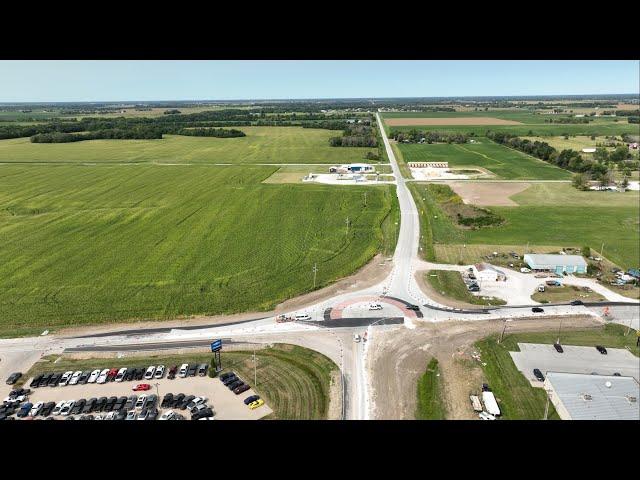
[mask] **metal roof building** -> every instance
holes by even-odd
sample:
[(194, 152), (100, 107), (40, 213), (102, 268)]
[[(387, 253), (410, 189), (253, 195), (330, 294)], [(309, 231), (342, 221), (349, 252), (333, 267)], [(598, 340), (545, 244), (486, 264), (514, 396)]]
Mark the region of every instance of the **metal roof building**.
[(560, 417), (564, 420), (640, 420), (640, 405), (638, 401), (640, 394), (640, 387), (637, 381), (631, 377), (591, 375), (567, 373), (548, 372), (544, 384), (546, 390)]
[(560, 274), (566, 271), (568, 273), (586, 273), (587, 267), (587, 263), (582, 256), (578, 255), (534, 254), (524, 254), (524, 260), (532, 270), (552, 270), (556, 273)]

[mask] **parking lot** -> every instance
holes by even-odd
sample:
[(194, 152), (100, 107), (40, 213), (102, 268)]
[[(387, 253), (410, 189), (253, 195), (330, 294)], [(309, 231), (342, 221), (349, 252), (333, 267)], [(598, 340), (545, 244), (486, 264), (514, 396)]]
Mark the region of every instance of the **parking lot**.
[[(167, 411), (172, 410), (187, 419), (192, 418), (189, 409), (172, 407), (161, 407), (162, 401), (166, 394), (171, 393), (175, 396), (182, 393), (186, 396), (205, 397), (204, 403), (213, 411), (213, 418), (217, 420), (257, 420), (273, 412), (265, 403), (253, 410), (244, 403), (244, 399), (257, 394), (250, 388), (237, 395), (232, 391), (218, 378), (195, 375), (182, 378), (178, 375), (171, 379), (165, 375), (161, 378), (119, 381), (111, 380), (101, 384), (95, 383), (35, 387), (31, 387), (32, 378), (28, 378), (23, 387), (30, 388), (31, 392), (21, 405), (28, 402), (34, 405), (40, 402), (55, 402), (106, 397), (125, 397), (147, 395), (157, 395), (157, 402), (154, 409), (157, 420)], [(93, 417), (106, 416), (110, 409), (89, 412)], [(150, 389), (142, 391), (133, 391), (138, 384), (148, 384)], [(136, 412), (136, 416), (142, 412), (142, 407), (129, 409)], [(66, 419), (70, 416), (53, 416), (57, 419)], [(81, 414), (71, 415), (79, 420)], [(129, 410), (122, 408), (123, 412)]]
[(607, 348), (607, 354), (603, 355), (594, 347), (562, 345), (564, 353), (558, 353), (552, 344), (540, 344), (518, 343), (521, 352), (509, 352), (516, 366), (530, 382), (533, 386), (542, 387), (542, 382), (536, 380), (533, 374), (533, 369), (537, 368), (544, 374), (549, 371), (557, 372), (587, 374), (595, 373), (599, 375), (612, 375), (617, 372), (622, 376), (634, 377), (638, 381), (640, 377), (640, 359), (625, 349)]

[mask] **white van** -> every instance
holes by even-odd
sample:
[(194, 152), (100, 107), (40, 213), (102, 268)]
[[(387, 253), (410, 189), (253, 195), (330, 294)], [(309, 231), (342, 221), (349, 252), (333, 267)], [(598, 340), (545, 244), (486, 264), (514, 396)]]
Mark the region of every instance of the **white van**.
[(307, 321), (311, 320), (311, 316), (306, 313), (297, 313), (295, 316), (295, 320), (298, 321)]
[(182, 364), (179, 370), (178, 376), (181, 378), (185, 378), (186, 377), (188, 373), (188, 369), (189, 365), (187, 364)]
[(382, 305), (379, 303), (371, 303), (369, 306), (369, 310), (382, 310)]

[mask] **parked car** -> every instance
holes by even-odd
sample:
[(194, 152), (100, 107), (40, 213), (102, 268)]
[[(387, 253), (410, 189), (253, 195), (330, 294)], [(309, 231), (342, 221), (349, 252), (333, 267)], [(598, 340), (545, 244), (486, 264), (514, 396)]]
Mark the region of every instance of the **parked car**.
[(187, 406), (195, 397), (194, 395), (188, 395), (181, 400), (180, 403), (176, 405), (176, 408), (178, 408), (182, 410), (185, 410)]
[(134, 389), (131, 390), (136, 391), (146, 391), (150, 390), (151, 386), (150, 384), (142, 383), (144, 384), (139, 384), (132, 388)]
[(114, 381), (117, 375), (119, 370), (116, 368), (111, 368), (108, 372), (107, 377), (107, 381)]
[(126, 402), (124, 406), (124, 410), (130, 410), (134, 409), (138, 398), (136, 395), (132, 395), (128, 397)]
[(45, 374), (40, 374), (35, 377), (32, 380), (29, 386), (32, 388), (37, 388), (40, 386), (39, 384), (42, 379), (43, 379), (44, 375)]
[(152, 394), (148, 396), (147, 397), (146, 402), (144, 406), (144, 408), (149, 408), (147, 409), (155, 408), (157, 403), (157, 395), (153, 394)]
[(101, 373), (101, 371), (96, 369), (92, 371), (87, 381), (87, 383), (91, 384), (96, 383), (96, 382), (99, 377)]
[(144, 377), (146, 381), (147, 380), (153, 379), (156, 367), (154, 366), (149, 366), (146, 370)]
[(580, 300), (573, 300), (575, 301), (571, 301), (570, 304), (571, 305), (575, 306), (580, 305), (584, 305), (584, 303)]
[(532, 312), (536, 313), (540, 313), (544, 312), (544, 309), (540, 307), (534, 307), (530, 310), (532, 310)]
[(192, 377), (196, 375), (197, 370), (198, 366), (197, 364), (190, 364), (188, 370), (188, 376)]
[(598, 351), (600, 353), (604, 355), (608, 354), (606, 348), (600, 345), (596, 345), (596, 347), (595, 347)]
[(185, 378), (188, 374), (189, 365), (187, 364), (182, 364), (180, 368), (178, 376), (181, 378)]
[(81, 411), (81, 413), (86, 414), (90, 413), (94, 411), (97, 400), (95, 397), (91, 397), (93, 398), (88, 399), (85, 404)]
[(61, 378), (61, 374), (57, 373), (53, 373), (50, 378), (47, 385), (50, 387), (56, 387)]
[(557, 352), (559, 353), (563, 353), (563, 350), (562, 346), (558, 343), (554, 343), (554, 347)]
[(71, 410), (74, 406), (75, 404), (75, 400), (71, 400), (64, 403), (60, 410), (59, 415), (63, 416), (67, 416), (69, 415)]
[(103, 384), (107, 382), (109, 371), (108, 369), (105, 369), (101, 371), (96, 381), (97, 384)]
[(56, 405), (55, 402), (47, 402), (43, 407), (40, 412), (40, 416), (47, 417), (51, 414)]
[(244, 392), (250, 388), (250, 386), (246, 384), (243, 384), (233, 389), (233, 392), (237, 395), (238, 395)]
[(173, 400), (170, 405), (167, 406), (169, 407), (177, 407), (181, 404), (185, 397), (185, 394), (181, 393), (177, 394), (179, 395), (174, 396)]
[(27, 402), (22, 405), (16, 416), (20, 418), (23, 418), (28, 416), (33, 406), (32, 402)]
[(159, 412), (157, 408), (149, 408), (148, 411), (148, 415), (146, 419), (146, 420), (151, 421), (153, 421), (157, 419)]
[(107, 401), (107, 397), (99, 397), (94, 406), (94, 410), (92, 411), (99, 412), (103, 411)]
[(176, 414), (173, 410), (168, 410), (160, 416), (159, 420), (170, 420), (177, 415)]
[(247, 405), (248, 405), (253, 402), (260, 399), (260, 396), (258, 395), (251, 395), (244, 400), (244, 404)]
[(12, 385), (16, 383), (18, 379), (22, 376), (22, 373), (20, 372), (14, 372), (7, 378), (6, 383), (8, 385)]
[(124, 379), (127, 372), (127, 368), (124, 367), (119, 369), (115, 377), (115, 382), (122, 382)]
[(207, 400), (205, 397), (199, 397), (199, 396), (192, 399), (187, 405), (187, 409), (192, 412), (194, 408), (199, 405), (203, 403)]
[(38, 416), (42, 410), (44, 406), (44, 402), (36, 402), (38, 403), (34, 404), (29, 412), (29, 416), (34, 417)]
[(353, 337), (353, 341), (357, 343), (361, 341), (361, 338), (359, 334), (355, 333), (354, 333)]
[(420, 311), (420, 307), (417, 305), (412, 304), (408, 304), (406, 308), (409, 310), (418, 311)]
[(546, 379), (545, 378), (541, 371), (537, 368), (533, 370), (533, 373), (536, 379), (542, 382)]
[(137, 420), (146, 420), (149, 414), (149, 410), (145, 409), (142, 409), (140, 413), (138, 415), (136, 419)]
[(89, 378), (91, 374), (91, 372), (89, 371), (83, 371), (80, 376), (78, 380), (78, 384), (82, 385), (87, 384)]
[(146, 400), (146, 394), (143, 394), (139, 396), (136, 402), (135, 407), (137, 409), (141, 409), (144, 407)]
[(214, 416), (214, 411), (210, 408), (206, 408), (197, 412), (191, 416), (192, 421), (193, 420), (198, 420), (202, 418), (209, 418)]
[(378, 310), (382, 310), (382, 305), (379, 303), (372, 303), (370, 304), (369, 305), (369, 310), (373, 310), (371, 311)]
[(125, 418), (125, 420), (135, 420), (137, 415), (135, 411), (136, 410), (129, 410)]
[(178, 370), (178, 366), (176, 365), (174, 365), (169, 368), (169, 369), (167, 377), (169, 379), (175, 379), (176, 374)]
[(82, 374), (82, 371), (75, 371), (70, 378), (68, 382), (68, 385), (74, 385), (78, 384), (79, 379), (81, 374)]
[(70, 412), (71, 415), (76, 415), (81, 414), (83, 409), (86, 404), (86, 400), (85, 399), (81, 399), (76, 402), (75, 403)]
[(173, 394), (171, 393), (167, 393), (163, 398), (162, 402), (161, 403), (161, 408), (166, 408), (170, 406), (173, 402)]
[(202, 376), (206, 376), (208, 368), (209, 365), (205, 363), (201, 364), (200, 364), (198, 368), (198, 375), (202, 377)]
[(257, 408), (258, 408), (264, 404), (264, 401), (261, 399), (259, 399), (249, 404), (249, 408), (253, 410)]
[(157, 366), (154, 374), (154, 378), (156, 379), (160, 379), (164, 377), (165, 371), (165, 367), (164, 365), (161, 365)]
[(116, 414), (114, 420), (119, 421), (125, 420), (127, 413), (125, 410), (120, 410), (116, 412)]
[(61, 377), (59, 383), (60, 386), (66, 386), (69, 382), (71, 378), (74, 373), (73, 371), (68, 371), (61, 375)]
[(114, 411), (119, 411), (123, 409), (127, 401), (128, 400), (126, 396), (122, 396), (118, 398), (114, 406)]
[(238, 380), (238, 377), (234, 374), (230, 375), (232, 376), (225, 377), (227, 378), (223, 380), (223, 384), (226, 386), (228, 386)]
[(618, 377), (622, 375), (618, 372), (616, 372), (612, 374), (614, 375), (612, 376), (618, 376)]
[(233, 372), (225, 372), (219, 376), (219, 379), (224, 382), (226, 379), (232, 376), (235, 376), (235, 373)]
[(113, 410), (114, 406), (117, 401), (117, 397), (116, 396), (112, 396), (107, 399), (107, 400), (104, 407), (104, 411), (109, 412), (111, 412)]
[(128, 368), (123, 378), (123, 381), (130, 381), (134, 379), (134, 377), (136, 370), (135, 368)]
[(38, 388), (47, 386), (53, 374), (51, 373), (46, 373), (42, 378), (38, 384), (37, 386)]
[(237, 380), (229, 385), (228, 386), (229, 390), (233, 391), (234, 390), (242, 385), (244, 385), (244, 383), (243, 381), (238, 379), (239, 380)]

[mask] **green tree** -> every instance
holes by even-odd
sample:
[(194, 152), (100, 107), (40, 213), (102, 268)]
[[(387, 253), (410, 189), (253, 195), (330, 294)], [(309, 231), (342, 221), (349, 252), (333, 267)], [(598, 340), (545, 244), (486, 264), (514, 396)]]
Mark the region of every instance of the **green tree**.
[(583, 173), (579, 173), (574, 175), (572, 180), (573, 186), (579, 190), (587, 190), (588, 186), (589, 178), (587, 174)]
[(590, 246), (583, 246), (581, 250), (583, 255), (583, 256), (587, 257), (591, 256)]

